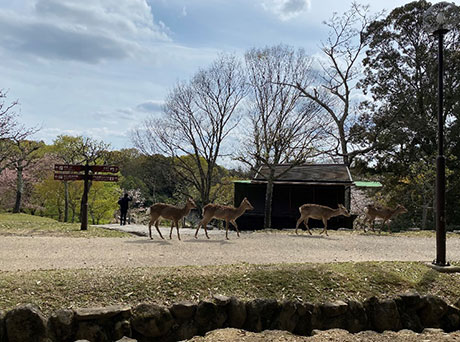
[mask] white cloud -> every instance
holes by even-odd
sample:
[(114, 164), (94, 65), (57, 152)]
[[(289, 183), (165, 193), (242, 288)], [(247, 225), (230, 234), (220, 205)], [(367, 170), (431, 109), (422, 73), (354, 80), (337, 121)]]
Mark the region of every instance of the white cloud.
[(298, 16), (303, 13), (309, 10), (311, 5), (310, 0), (262, 0), (262, 7), (266, 10), (271, 12), (278, 16), (283, 21), (291, 19)]
[(161, 101), (157, 101), (151, 100), (142, 103), (136, 106), (136, 109), (143, 112), (155, 113), (163, 111), (162, 110), (163, 102)]
[(0, 9), (0, 43), (7, 49), (32, 55), (47, 59), (75, 60), (90, 63), (97, 63), (104, 60), (113, 59), (122, 59), (142, 53), (146, 44), (170, 42), (165, 25), (155, 23), (150, 7), (145, 0), (95, 0), (88, 2), (77, 0), (38, 0), (35, 5), (20, 13)]

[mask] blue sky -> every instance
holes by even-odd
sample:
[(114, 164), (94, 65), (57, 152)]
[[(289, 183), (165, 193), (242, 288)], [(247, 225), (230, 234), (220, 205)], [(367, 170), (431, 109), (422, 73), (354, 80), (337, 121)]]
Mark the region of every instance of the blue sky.
[[(85, 135), (110, 143), (116, 149), (131, 147), (129, 131), (149, 115), (160, 111), (163, 99), (177, 81), (189, 79), (199, 68), (208, 66), (220, 52), (230, 52), (242, 56), (248, 48), (275, 45), (281, 43), (303, 48), (311, 55), (319, 55), (321, 41), (327, 37), (327, 27), (321, 23), (330, 18), (333, 12), (342, 13), (349, 9), (351, 1), (345, 0), (17, 0), (0, 0), (0, 88), (8, 91), (8, 101), (19, 100), (20, 105), (17, 109), (21, 121), (29, 126), (40, 125), (43, 129), (34, 137), (50, 143), (60, 134)], [(370, 5), (371, 11), (390, 10), (409, 2), (400, 0), (374, 0), (361, 3)]]

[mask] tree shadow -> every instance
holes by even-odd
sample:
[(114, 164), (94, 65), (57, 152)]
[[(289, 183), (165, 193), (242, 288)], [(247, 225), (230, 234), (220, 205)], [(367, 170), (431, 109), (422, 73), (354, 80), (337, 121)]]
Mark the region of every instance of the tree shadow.
[(336, 238), (332, 238), (334, 237), (323, 235), (325, 234), (319, 235), (311, 235), (307, 233), (308, 234), (298, 234), (300, 235), (292, 234), (288, 234), (289, 237), (298, 238), (318, 239), (333, 240), (339, 240)]
[(212, 243), (225, 244), (229, 244), (233, 243), (232, 240), (228, 240), (224, 239), (225, 240), (219, 239), (220, 240), (214, 239), (198, 239), (200, 238), (196, 239), (184, 240), (184, 242), (199, 243)]
[(167, 245), (171, 245), (172, 243), (170, 241), (166, 240), (145, 239), (137, 239), (135, 240), (126, 240), (125, 243), (134, 244), (150, 244)]

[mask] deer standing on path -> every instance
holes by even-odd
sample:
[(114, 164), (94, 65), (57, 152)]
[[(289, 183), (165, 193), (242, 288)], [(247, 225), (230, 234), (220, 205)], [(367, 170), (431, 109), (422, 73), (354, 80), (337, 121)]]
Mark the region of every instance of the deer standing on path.
[(180, 240), (180, 238), (178, 222), (183, 218), (189, 214), (192, 208), (196, 208), (196, 205), (192, 198), (189, 198), (183, 208), (163, 203), (156, 203), (150, 207), (149, 235), (152, 240), (151, 226), (154, 224), (161, 238), (164, 239), (159, 229), (159, 222), (161, 218), (167, 219), (171, 220), (171, 224), (170, 239), (172, 239), (172, 234), (174, 223), (176, 226), (178, 238)]
[[(371, 204), (366, 206), (367, 210), (365, 220), (364, 218), (364, 223), (367, 221), (372, 222), (372, 228), (371, 226), (372, 231), (376, 231), (374, 230), (375, 220), (377, 216), (383, 219), (382, 227), (379, 229), (379, 233), (380, 233), (386, 222), (392, 218), (400, 214), (407, 213), (407, 209), (403, 206), (398, 204), (394, 209), (387, 207), (381, 206), (383, 207), (378, 207)], [(388, 230), (391, 234), (391, 230), (388, 224)]]
[(296, 234), (298, 234), (298, 227), (301, 223), (303, 221), (308, 230), (309, 234), (312, 235), (312, 234), (308, 225), (308, 222), (310, 218), (322, 220), (324, 226), (323, 230), (320, 234), (324, 232), (328, 237), (327, 228), (327, 221), (332, 217), (343, 215), (349, 217), (350, 215), (346, 208), (341, 204), (338, 205), (338, 209), (333, 209), (329, 207), (315, 204), (305, 204), (298, 208), (301, 216), (297, 221), (296, 228)]
[(240, 236), (239, 232), (238, 227), (235, 220), (243, 214), (247, 210), (252, 210), (254, 209), (245, 196), (238, 208), (231, 206), (227, 206), (216, 204), (207, 204), (203, 209), (203, 218), (198, 225), (195, 235), (195, 239), (201, 226), (203, 226), (207, 238), (209, 238), (207, 231), (207, 225), (213, 218), (225, 220), (226, 222), (226, 238), (228, 241), (228, 235), (229, 221), (235, 227), (238, 238)]

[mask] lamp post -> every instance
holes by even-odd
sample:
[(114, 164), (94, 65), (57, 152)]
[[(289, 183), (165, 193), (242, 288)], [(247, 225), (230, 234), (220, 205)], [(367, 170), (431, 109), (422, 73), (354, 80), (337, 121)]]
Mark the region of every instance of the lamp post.
[(443, 103), (443, 76), (444, 72), (443, 51), (443, 39), (445, 34), (454, 27), (458, 20), (458, 7), (453, 3), (443, 2), (439, 2), (430, 7), (424, 14), (424, 26), (426, 31), (434, 35), (438, 38), (438, 154), (436, 162), (436, 258), (433, 263), (435, 266), (449, 266), (446, 262), (446, 239), (445, 182), (444, 132)]

